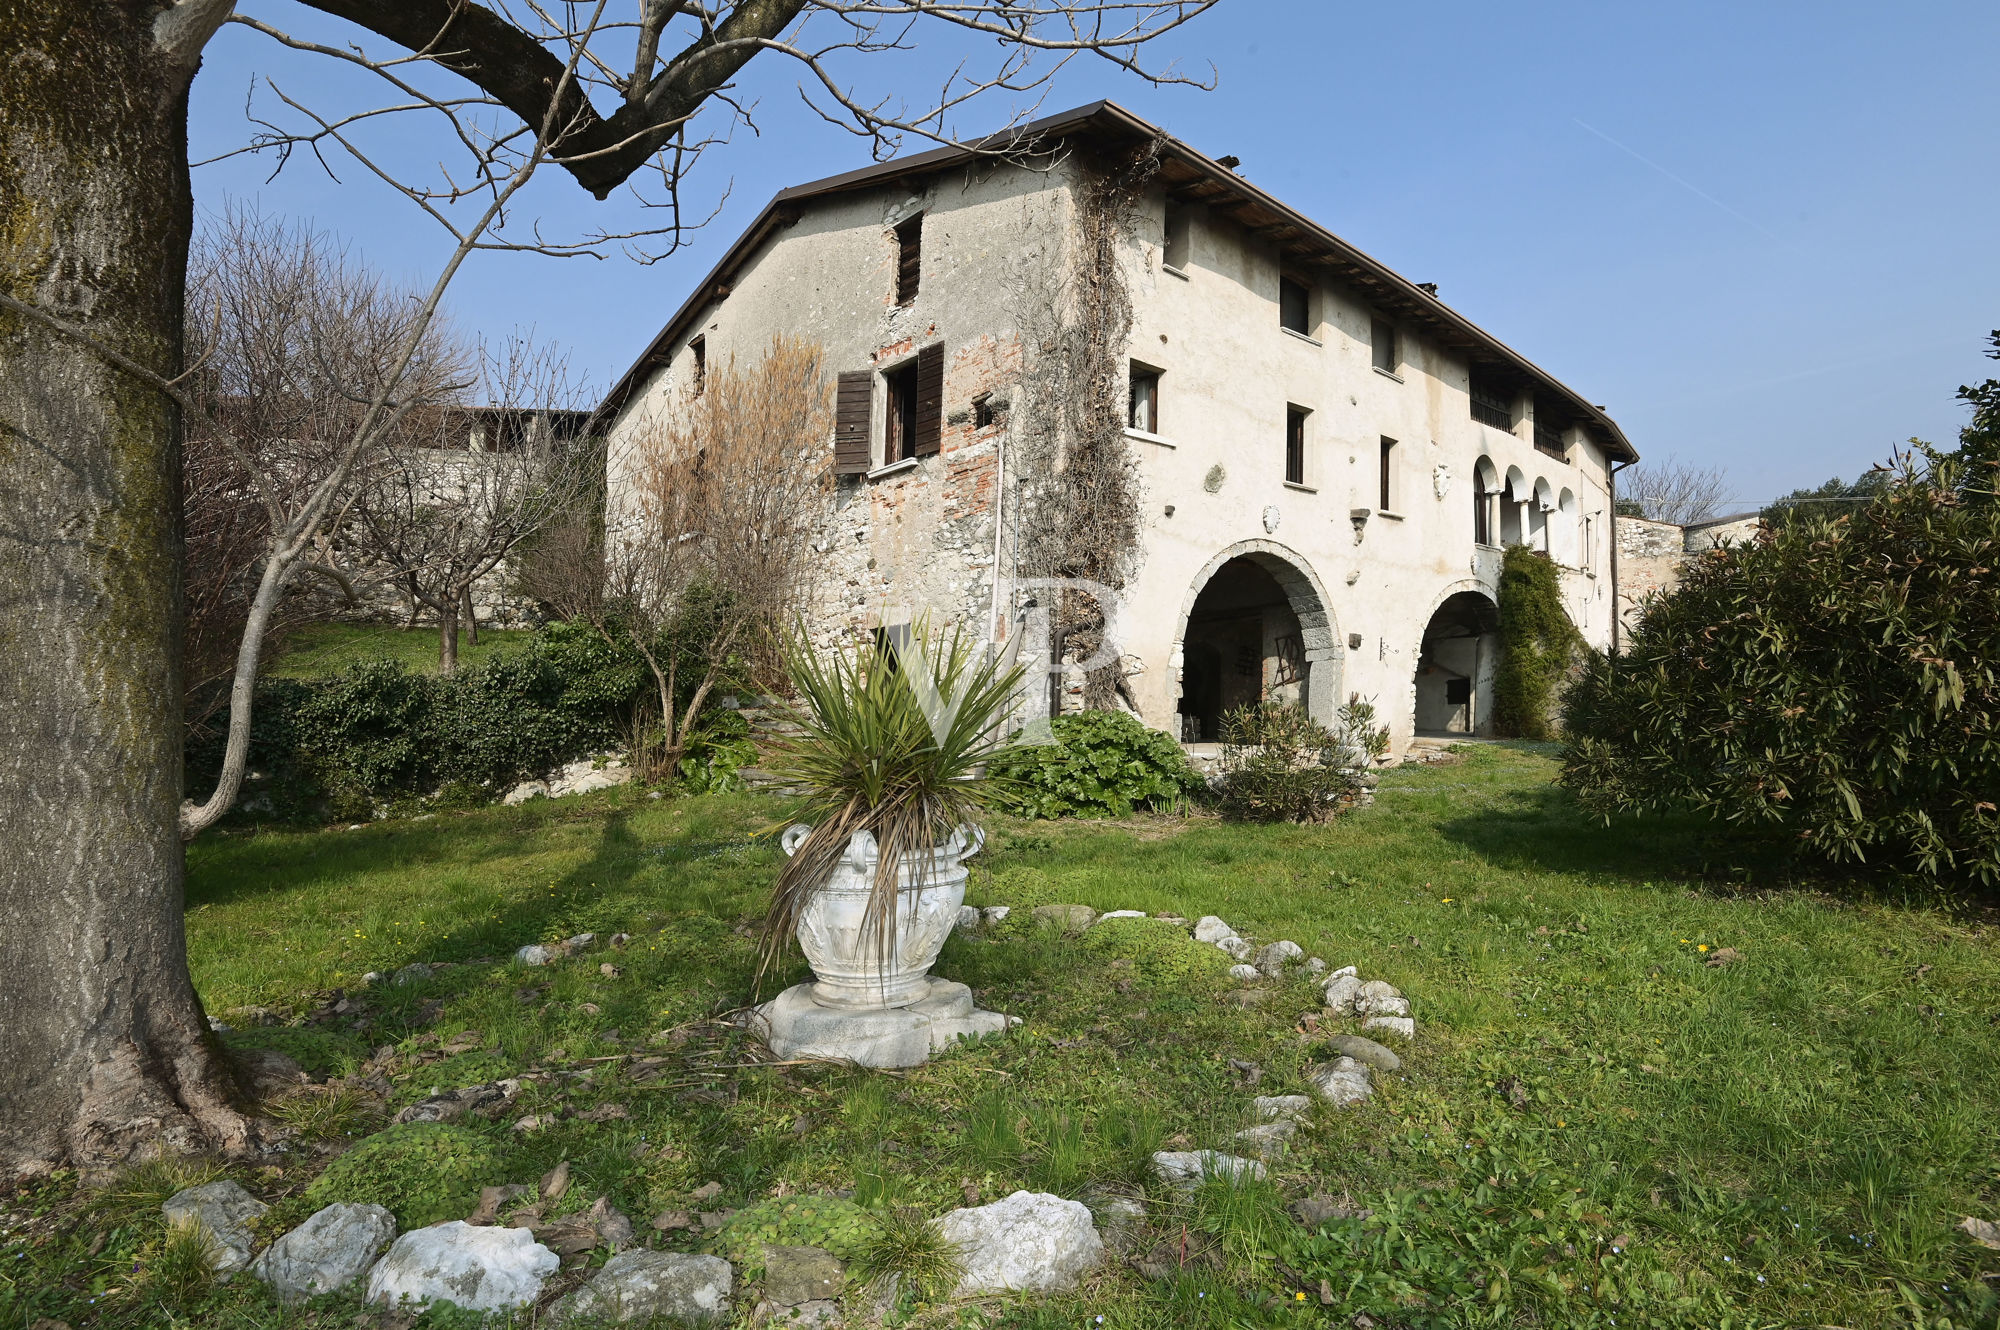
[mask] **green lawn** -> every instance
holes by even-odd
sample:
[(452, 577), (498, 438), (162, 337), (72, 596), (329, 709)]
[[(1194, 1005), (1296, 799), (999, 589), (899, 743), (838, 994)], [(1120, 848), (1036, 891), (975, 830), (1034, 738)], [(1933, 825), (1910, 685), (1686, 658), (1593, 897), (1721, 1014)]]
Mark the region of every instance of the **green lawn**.
[[(439, 659), (439, 634), (435, 625), (421, 625), (407, 630), (387, 625), (331, 623), (309, 624), (286, 633), (276, 655), (262, 670), (267, 677), (292, 678), (317, 678), (340, 674), (356, 663), (384, 659), (400, 661), (418, 673), (436, 673)], [(472, 642), (469, 633), (461, 632), (458, 647), (460, 668), (473, 666), (524, 647), (534, 639), (534, 630), (481, 628), (477, 645)]]
[[(1079, 1197), (1094, 1188), (1143, 1197), (1150, 1213), (1138, 1252), (1060, 1299), (909, 1310), (916, 1325), (1320, 1327), (1994, 1327), (2000, 1258), (1954, 1229), (1961, 1215), (2000, 1218), (2000, 939), (1992, 921), (1918, 903), (1734, 883), (1711, 866), (1738, 853), (1700, 827), (1656, 821), (1601, 828), (1576, 815), (1542, 752), (1483, 746), (1459, 764), (1386, 773), (1377, 805), (1326, 827), (1244, 827), (1207, 819), (995, 824), (969, 900), (1208, 914), (1394, 983), (1412, 998), (1419, 1036), (1362, 1108), (1322, 1108), (1265, 1185), (1176, 1197), (1151, 1180), (1144, 1162), (1154, 1148), (1229, 1147), (1256, 1094), (1304, 1093), (1325, 1038), (1298, 1028), (1318, 994), (1303, 978), (1250, 1007), (1229, 1000), (1228, 958), (1162, 923), (1116, 921), (1068, 938), (1013, 918), (997, 937), (953, 937), (937, 967), (1025, 1026), (895, 1076), (812, 1066), (766, 1067), (719, 1016), (751, 997), (754, 920), (777, 853), (756, 836), (783, 808), (751, 796), (651, 801), (637, 790), (339, 832), (206, 838), (191, 848), (188, 927), (197, 982), (213, 1014), (327, 1072), (346, 1072), (387, 1044), (393, 1110), (433, 1091), (538, 1069), (593, 1073), (534, 1083), (498, 1122), (469, 1121), (505, 1158), (503, 1180), (530, 1181), (566, 1158), (575, 1176), (564, 1209), (609, 1196), (653, 1243), (696, 1246), (644, 1222), (663, 1210), (746, 1206), (772, 1194), (850, 1192), (864, 1205), (940, 1211), (1027, 1187)], [(58, 1228), (81, 1205), (56, 1185), (28, 1199), (48, 1216), (0, 1270), (29, 1270), (0, 1327), (56, 1315), (76, 1326), (166, 1324), (141, 1313), (166, 1297), (146, 1274), (157, 1227), (128, 1196), (118, 1239), (86, 1256), (89, 1224)], [(179, 1325), (353, 1325), (353, 1303), (282, 1313), (242, 1278), (217, 1293), (184, 1297)], [(532, 970), (506, 963), (516, 945), (585, 931), (633, 933), (631, 946)], [(363, 1010), (302, 1024), (362, 972), (451, 961), (426, 981), (367, 993)], [(315, 1204), (299, 1195), (318, 1163), (240, 1177), (293, 1223)], [(1372, 1213), (1302, 1227), (1283, 1207), (1316, 1191)], [(539, 1133), (508, 1129), (526, 1114), (562, 1115)], [(1743, 959), (1711, 968), (1702, 949), (1728, 946)], [(766, 990), (804, 976), (796, 962)]]

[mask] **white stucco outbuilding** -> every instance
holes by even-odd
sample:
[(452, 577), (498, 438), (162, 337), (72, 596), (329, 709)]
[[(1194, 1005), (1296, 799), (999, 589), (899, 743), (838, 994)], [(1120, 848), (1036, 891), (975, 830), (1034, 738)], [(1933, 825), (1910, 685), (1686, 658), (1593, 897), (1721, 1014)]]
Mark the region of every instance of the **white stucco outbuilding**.
[(1029, 160), (944, 147), (780, 192), (685, 302), (605, 401), (611, 519), (617, 521), (638, 439), (723, 356), (755, 357), (778, 330), (815, 338), (841, 371), (841, 425), (826, 443), (836, 471), (814, 617), (822, 629), (890, 627), (927, 612), (997, 639), (1022, 630), (1021, 526), (1037, 486), (1063, 483), (1024, 468), (1023, 432), (1036, 423), (1037, 359), (1051, 353), (1034, 308), (1056, 277), (1078, 281), (1083, 218), (1106, 161), (1147, 163), (1111, 248), (1132, 316), (1115, 393), (1141, 517), (1137, 551), (1115, 607), (1126, 699), (1147, 723), (1189, 741), (1211, 739), (1223, 710), (1260, 696), (1298, 699), (1323, 718), (1351, 694), (1374, 701), (1398, 752), (1418, 733), (1483, 733), (1497, 652), (1497, 579), (1505, 544), (1529, 544), (1557, 563), (1569, 616), (1593, 645), (1612, 646), (1616, 611), (1612, 476), (1637, 453), (1606, 413), (1440, 301), (1210, 158), (1114, 105), (1099, 102), (1013, 132), (1043, 149)]

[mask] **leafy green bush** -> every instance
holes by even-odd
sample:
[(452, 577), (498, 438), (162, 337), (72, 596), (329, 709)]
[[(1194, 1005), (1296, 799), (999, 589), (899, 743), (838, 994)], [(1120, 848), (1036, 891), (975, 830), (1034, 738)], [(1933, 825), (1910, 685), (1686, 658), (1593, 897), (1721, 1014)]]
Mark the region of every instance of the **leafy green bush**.
[(1215, 792), (1224, 815), (1239, 820), (1309, 822), (1329, 819), (1355, 803), (1363, 789), (1366, 763), (1386, 745), (1386, 730), (1374, 725), (1374, 707), (1355, 698), (1340, 710), (1337, 732), (1315, 722), (1302, 707), (1272, 701), (1237, 707), (1222, 718), (1224, 745)]
[(1593, 659), (1565, 702), (1562, 782), (1600, 814), (1685, 808), (1787, 837), (1805, 854), (1831, 861), (1878, 861), (1936, 876), (2000, 883), (2000, 557), (2000, 506), (1964, 494), (1962, 463), (1934, 455), (1927, 466), (1906, 461), (1877, 499), (1836, 515), (1801, 514), (1767, 532), (1757, 543), (1709, 551), (1689, 564), (1677, 589), (1652, 601), (1622, 657)]
[(1174, 739), (1123, 712), (1087, 712), (1054, 718), (1051, 725), (1058, 743), (1029, 748), (995, 770), (1009, 785), (1004, 807), (1018, 815), (1047, 818), (1066, 816), (1127, 816), (1135, 809), (1173, 801), (1200, 786)]
[[(257, 777), (246, 782), (243, 802), (262, 801), (276, 818), (302, 818), (327, 810), (344, 819), (367, 818), (377, 802), (440, 793), (450, 802), (462, 803), (611, 743), (621, 735), (646, 679), (635, 653), (614, 647), (582, 625), (554, 624), (543, 630), (531, 647), (447, 677), (415, 673), (393, 660), (359, 662), (340, 675), (317, 679), (266, 679), (259, 686), (253, 722), (250, 767)], [(218, 722), (191, 744), (186, 756), (190, 788), (209, 787), (220, 765), (225, 727)]]
[(394, 1126), (366, 1138), (335, 1160), (307, 1189), (304, 1198), (316, 1208), (336, 1202), (375, 1203), (391, 1211), (404, 1231), (466, 1216), (476, 1207), (480, 1188), (506, 1182), (505, 1160), (500, 1151), (475, 1131), (453, 1125), (431, 1123)]
[(763, 1248), (768, 1245), (820, 1247), (843, 1261), (852, 1261), (866, 1254), (880, 1237), (881, 1224), (877, 1217), (855, 1202), (831, 1196), (796, 1195), (764, 1199), (737, 1211), (713, 1240), (714, 1249), (737, 1265), (741, 1279), (754, 1280), (762, 1275)]
[(1502, 649), (1494, 680), (1493, 722), (1496, 732), (1504, 736), (1540, 740), (1551, 739), (1559, 688), (1586, 648), (1563, 607), (1558, 571), (1550, 558), (1521, 544), (1506, 548), (1499, 583), (1499, 631)]

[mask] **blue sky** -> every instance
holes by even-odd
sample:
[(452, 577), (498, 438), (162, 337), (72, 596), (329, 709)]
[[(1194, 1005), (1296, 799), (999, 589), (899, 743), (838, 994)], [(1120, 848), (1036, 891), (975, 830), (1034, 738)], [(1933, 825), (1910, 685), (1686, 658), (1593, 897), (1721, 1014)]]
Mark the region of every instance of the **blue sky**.
[[(1237, 154), (1246, 176), (1441, 296), (1612, 412), (1642, 453), (1725, 467), (1742, 506), (1868, 466), (1910, 435), (1951, 443), (1963, 418), (1954, 388), (2000, 371), (1979, 353), (2000, 318), (2000, 174), (1993, 167), (2000, 98), (1989, 55), (2000, 46), (2000, 4), (1360, 5), (1314, 0), (1225, 0), (1153, 53), (1218, 81), (1215, 90), (1151, 86), (1099, 62), (1072, 64), (1044, 98), (1046, 112), (1109, 96), (1212, 155)], [(759, 122), (704, 162), (686, 197), (720, 214), (680, 252), (654, 265), (516, 254), (479, 256), (456, 283), (449, 302), (460, 325), (495, 335), (526, 327), (561, 344), (600, 388), (616, 377), (767, 198), (781, 187), (866, 163), (865, 144), (824, 124), (798, 99), (798, 69), (762, 55), (742, 80)], [(442, 232), (354, 163), (328, 155), (339, 181), (303, 157), (270, 180), (270, 159), (238, 158), (196, 170), (197, 206), (252, 199), (267, 213), (314, 220), (402, 281), (427, 280), (450, 247)], [(247, 142), (246, 93), (262, 78), (318, 110), (356, 110), (383, 98), (349, 69), (231, 25), (212, 43), (194, 92), (190, 145), (197, 160)], [(933, 85), (952, 57), (991, 61), (991, 48), (918, 28), (919, 50), (854, 61), (853, 78), (876, 96)], [(599, 204), (553, 172), (534, 183), (518, 225), (624, 228), (641, 214), (629, 200)], [(358, 41), (355, 31), (283, 0), (248, 0), (242, 11), (320, 40)], [(372, 140), (388, 160), (410, 169), (445, 159), (446, 145), (415, 120)], [(1005, 120), (1013, 104), (997, 100), (960, 112), (955, 128), (969, 135)], [(254, 106), (278, 119), (285, 109), (258, 83)]]

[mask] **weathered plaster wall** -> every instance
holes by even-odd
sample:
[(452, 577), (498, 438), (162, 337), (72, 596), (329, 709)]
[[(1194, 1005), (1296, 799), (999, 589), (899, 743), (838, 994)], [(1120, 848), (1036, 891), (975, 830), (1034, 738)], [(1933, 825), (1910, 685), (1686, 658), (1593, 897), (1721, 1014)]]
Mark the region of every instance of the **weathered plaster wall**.
[[(1308, 273), (1284, 271), (1311, 284), (1310, 338), (1282, 329), (1278, 309), (1280, 265), (1274, 252), (1227, 219), (1194, 214), (1189, 262), (1178, 274), (1161, 263), (1165, 197), (1155, 197), (1144, 211), (1128, 274), (1136, 308), (1131, 357), (1161, 372), (1158, 437), (1132, 436), (1146, 486), (1146, 558), (1126, 606), (1126, 647), (1149, 663), (1134, 687), (1148, 722), (1171, 729), (1178, 690), (1180, 615), (1215, 554), (1241, 542), (1263, 542), (1300, 566), (1325, 591), (1326, 645), (1313, 665), (1316, 711), (1356, 693), (1375, 702), (1400, 751), (1416, 728), (1416, 660), (1432, 611), (1453, 591), (1496, 591), (1500, 551), (1473, 543), (1472, 468), (1484, 456), (1502, 478), (1514, 468), (1530, 493), (1538, 480), (1575, 512), (1574, 537), (1553, 539), (1570, 614), (1591, 642), (1608, 644), (1610, 624), (1608, 550), (1601, 536), (1609, 507), (1604, 458), (1589, 442), (1572, 439), (1568, 463), (1536, 450), (1526, 401), (1511, 435), (1470, 418), (1468, 365), (1399, 328), (1403, 363), (1394, 377), (1373, 368), (1369, 337), (1374, 311), (1354, 295)], [(1284, 481), (1287, 406), (1308, 408), (1304, 486)], [(1390, 509), (1379, 508), (1379, 447), (1382, 437), (1396, 439)], [(1582, 518), (1591, 518), (1592, 548), (1585, 549)], [(1480, 687), (1490, 694), (1490, 669), (1481, 669)]]
[[(670, 409), (692, 383), (693, 359), (686, 341), (701, 335), (712, 374), (732, 356), (753, 361), (778, 331), (809, 337), (827, 348), (829, 371), (893, 368), (927, 344), (943, 341), (946, 351), (941, 452), (838, 483), (830, 506), (815, 594), (815, 625), (827, 638), (843, 627), (908, 622), (927, 611), (936, 622), (963, 622), (983, 636), (991, 632), (997, 491), (1022, 358), (1013, 305), (1021, 255), (1034, 245), (1058, 243), (1068, 211), (1066, 176), (986, 165), (822, 200), (768, 242), (669, 355), (669, 362), (620, 412), (611, 426), (607, 465), (612, 520), (627, 509), (634, 453), (650, 419)], [(921, 282), (911, 305), (895, 304), (896, 224), (923, 211)], [(993, 422), (976, 420), (972, 403), (989, 393)], [(878, 386), (876, 438), (880, 437), (881, 393)]]
[[(1500, 549), (1473, 543), (1473, 473), (1482, 460), (1523, 494), (1544, 493), (1550, 513), (1519, 514), (1523, 529), (1547, 530), (1572, 617), (1591, 642), (1608, 645), (1611, 619), (1605, 457), (1577, 434), (1564, 461), (1533, 448), (1532, 402), (1519, 402), (1511, 434), (1470, 418), (1468, 365), (1401, 329), (1402, 363), (1394, 376), (1372, 368), (1367, 303), (1314, 277), (1310, 338), (1279, 327), (1277, 256), (1229, 220), (1196, 214), (1186, 268), (1169, 272), (1161, 262), (1165, 197), (1143, 203), (1125, 264), (1134, 311), (1130, 358), (1161, 371), (1159, 431), (1128, 436), (1143, 491), (1143, 554), (1119, 611), (1130, 690), (1148, 724), (1176, 733), (1185, 617), (1206, 580), (1232, 556), (1252, 557), (1288, 589), (1310, 666), (1307, 702), (1323, 718), (1351, 693), (1374, 700), (1400, 751), (1416, 728), (1416, 665), (1430, 615), (1455, 591), (1496, 592)], [(1022, 265), (1060, 262), (1072, 213), (1066, 177), (995, 165), (818, 200), (752, 258), (689, 334), (704, 336), (711, 370), (732, 354), (752, 357), (778, 329), (819, 339), (836, 369), (889, 366), (931, 340), (947, 346), (942, 454), (839, 487), (825, 540), (819, 628), (903, 622), (922, 612), (992, 632), (997, 477), (1020, 397)], [(609, 466), (614, 521), (635, 439), (689, 382), (691, 359), (684, 342), (614, 421)], [(893, 304), (894, 224), (925, 209), (921, 293), (908, 308)], [(1284, 481), (1287, 404), (1308, 408), (1305, 484)], [(1379, 442), (1397, 439), (1390, 508), (1377, 505)], [(1000, 570), (1010, 572), (1018, 508), (1010, 462)], [(982, 391), (1011, 408), (982, 428), (970, 411)], [(1480, 661), (1475, 712), (1490, 714), (1491, 660)]]

